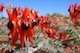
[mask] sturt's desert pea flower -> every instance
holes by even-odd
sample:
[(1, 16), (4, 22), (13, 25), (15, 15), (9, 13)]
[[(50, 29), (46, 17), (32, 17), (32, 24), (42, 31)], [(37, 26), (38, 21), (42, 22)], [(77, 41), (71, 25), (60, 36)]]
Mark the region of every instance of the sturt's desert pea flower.
[(0, 12), (2, 12), (4, 8), (3, 2), (1, 5), (0, 3)]
[(72, 17), (72, 21), (75, 23), (79, 22), (78, 21), (78, 17), (80, 13), (79, 12), (79, 5), (77, 3), (73, 5), (70, 5), (68, 11), (71, 17)]
[(7, 25), (7, 26), (10, 31), (11, 36), (12, 38), (10, 46), (11, 51), (12, 50), (14, 46), (17, 41), (18, 37), (17, 26), (17, 10), (18, 9), (14, 8), (13, 7), (12, 12), (10, 10), (6, 9), (8, 15), (8, 19), (9, 21)]

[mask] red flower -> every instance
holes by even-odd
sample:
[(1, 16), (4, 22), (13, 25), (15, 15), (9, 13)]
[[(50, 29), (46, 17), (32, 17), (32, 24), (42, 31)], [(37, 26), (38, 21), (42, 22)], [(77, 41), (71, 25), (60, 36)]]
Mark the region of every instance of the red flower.
[(78, 21), (79, 10), (78, 12), (79, 8), (79, 5), (77, 3), (73, 5), (70, 5), (70, 6), (68, 10), (70, 14), (71, 18), (72, 16), (72, 21), (75, 23), (79, 22)]
[(0, 12), (2, 12), (4, 8), (3, 4), (0, 4)]
[[(20, 31), (19, 29), (20, 33), (20, 35), (21, 47), (24, 47), (24, 41), (25, 37), (29, 39), (29, 40), (32, 44), (33, 46), (33, 39), (34, 31), (34, 27), (32, 26), (32, 22), (35, 18), (34, 17), (31, 13), (30, 9), (26, 8), (25, 9), (23, 13), (23, 16), (21, 18), (21, 23), (25, 22), (25, 24), (23, 25), (30, 24), (27, 26), (23, 26), (25, 27), (23, 31), (20, 27)], [(28, 29), (26, 31), (26, 27), (28, 27)]]
[(17, 11), (18, 13), (18, 15), (22, 15), (23, 13), (23, 9), (22, 9), (19, 7)]
[(62, 40), (67, 40), (68, 36), (67, 38), (67, 34), (63, 33), (59, 33), (61, 41)]
[(44, 31), (47, 33), (48, 37), (52, 38), (53, 39), (57, 38), (56, 37), (56, 31), (53, 29), (48, 29), (48, 28)]
[(41, 30), (44, 30), (44, 28), (48, 28), (49, 24), (49, 18), (42, 16), (41, 15), (39, 26)]
[[(13, 48), (18, 38), (17, 25), (17, 12), (16, 8), (13, 8), (12, 14), (11, 11), (7, 10), (9, 9), (6, 9), (8, 16), (9, 19), (8, 26), (10, 26), (9, 29), (10, 29), (10, 32), (12, 39), (10, 47), (11, 45), (11, 50)], [(11, 27), (12, 25), (12, 28), (10, 28)], [(9, 24), (10, 24), (11, 25), (9, 25)]]

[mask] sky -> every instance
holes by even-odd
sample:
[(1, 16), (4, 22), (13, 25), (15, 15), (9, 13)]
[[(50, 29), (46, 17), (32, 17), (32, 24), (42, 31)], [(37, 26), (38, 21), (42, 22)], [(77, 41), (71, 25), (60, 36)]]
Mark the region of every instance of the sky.
[[(22, 8), (27, 7), (31, 9), (37, 10), (39, 15), (43, 15), (55, 13), (55, 12), (60, 13), (66, 15), (68, 15), (68, 10), (67, 12), (69, 5), (77, 3), (80, 4), (80, 0), (0, 0), (0, 3), (3, 3), (5, 6), (9, 3), (11, 3), (13, 6), (18, 7), (20, 6)], [(3, 16), (7, 16), (6, 11), (4, 9)]]

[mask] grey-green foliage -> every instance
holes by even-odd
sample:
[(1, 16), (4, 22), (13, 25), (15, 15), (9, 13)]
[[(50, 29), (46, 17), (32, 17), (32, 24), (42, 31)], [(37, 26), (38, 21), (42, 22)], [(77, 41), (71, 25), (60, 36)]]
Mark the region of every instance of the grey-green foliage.
[(76, 30), (70, 29), (65, 30), (65, 33), (68, 34), (69, 38), (69, 39), (73, 39), (74, 40), (76, 45), (80, 45), (80, 39), (79, 34)]
[(8, 31), (8, 30), (6, 26), (0, 26), (0, 35), (6, 35)]
[(63, 15), (59, 13), (54, 13), (50, 15), (52, 18), (55, 17), (63, 17)]
[(67, 29), (66, 28), (65, 33), (68, 34), (69, 38), (73, 39), (72, 38), (74, 39), (79, 38), (79, 34), (74, 30), (72, 29)]
[[(6, 35), (8, 31), (7, 27), (5, 26), (0, 25), (0, 35)], [(6, 18), (4, 19), (0, 18), (0, 23), (4, 22), (5, 24), (7, 20)]]
[[(48, 45), (51, 46), (53, 53), (57, 53), (58, 52), (62, 53), (63, 51), (62, 44), (61, 40), (57, 39), (53, 40), (50, 40), (51, 42), (52, 43)], [(48, 48), (48, 47), (47, 46), (47, 48)]]
[(63, 52), (62, 44), (61, 40), (57, 39), (51, 39), (47, 37), (45, 38), (38, 38), (38, 40), (35, 36), (35, 40), (33, 41), (35, 41), (35, 45), (43, 45), (43, 49), (41, 50), (49, 51), (53, 53), (57, 53), (59, 51), (61, 53)]

